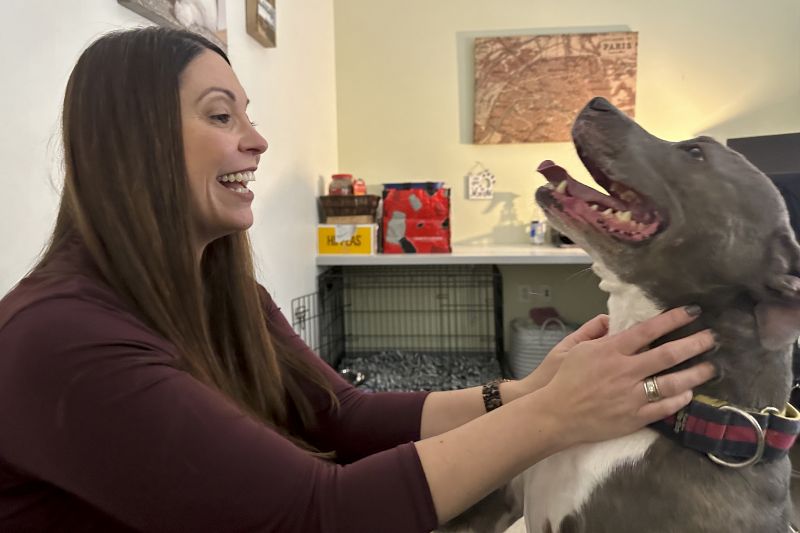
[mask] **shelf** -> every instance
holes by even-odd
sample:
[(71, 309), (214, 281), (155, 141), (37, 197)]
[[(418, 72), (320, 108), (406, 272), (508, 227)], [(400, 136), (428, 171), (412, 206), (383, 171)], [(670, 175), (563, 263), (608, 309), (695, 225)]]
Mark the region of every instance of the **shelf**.
[(511, 245), (454, 246), (451, 254), (384, 254), (370, 255), (324, 254), (317, 256), (317, 266), (341, 266), (362, 265), (366, 266), (389, 265), (424, 265), (473, 264), (521, 265), (556, 264), (591, 264), (592, 260), (586, 252), (576, 247), (559, 248), (552, 246), (538, 246), (527, 244)]

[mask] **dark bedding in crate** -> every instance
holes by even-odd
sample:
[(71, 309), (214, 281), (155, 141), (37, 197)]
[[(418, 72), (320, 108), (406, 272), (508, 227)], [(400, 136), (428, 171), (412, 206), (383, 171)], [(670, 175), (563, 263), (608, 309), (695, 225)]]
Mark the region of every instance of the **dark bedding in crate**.
[(480, 385), (488, 381), (503, 376), (495, 353), (478, 354), (432, 353), (404, 352), (397, 349), (374, 354), (348, 354), (343, 357), (338, 367), (340, 371), (344, 369), (363, 373), (367, 379), (358, 388), (373, 391), (392, 391), (451, 390)]

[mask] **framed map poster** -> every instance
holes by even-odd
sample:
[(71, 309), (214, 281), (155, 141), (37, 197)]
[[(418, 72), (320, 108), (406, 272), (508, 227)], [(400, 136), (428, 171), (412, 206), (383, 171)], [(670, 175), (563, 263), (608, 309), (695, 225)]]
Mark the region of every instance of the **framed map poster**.
[(476, 38), (474, 46), (475, 68), (475, 97), (473, 143), (481, 144), (562, 142), (571, 140), (570, 132), (572, 123), (580, 110), (593, 96), (603, 96), (633, 119), (635, 106), (638, 32), (611, 32)]

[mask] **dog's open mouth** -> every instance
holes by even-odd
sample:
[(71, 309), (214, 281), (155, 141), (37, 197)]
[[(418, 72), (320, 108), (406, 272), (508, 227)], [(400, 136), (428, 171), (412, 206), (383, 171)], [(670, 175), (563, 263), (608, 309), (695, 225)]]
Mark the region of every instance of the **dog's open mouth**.
[(605, 174), (584, 159), (584, 163), (595, 181), (608, 192), (608, 196), (573, 179), (566, 170), (549, 160), (544, 160), (537, 169), (549, 182), (542, 188), (550, 210), (554, 208), (570, 218), (587, 223), (599, 231), (623, 241), (640, 242), (649, 239), (665, 226), (665, 219), (648, 199), (637, 191), (611, 179)]

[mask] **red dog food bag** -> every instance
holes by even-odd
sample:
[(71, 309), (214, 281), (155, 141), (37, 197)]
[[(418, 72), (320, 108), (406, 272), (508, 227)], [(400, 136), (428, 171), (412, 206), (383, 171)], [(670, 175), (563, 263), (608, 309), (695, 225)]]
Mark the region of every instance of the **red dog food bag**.
[(442, 182), (384, 184), (383, 193), (383, 216), (382, 221), (383, 253), (451, 253), (449, 216), (450, 212), (450, 188), (445, 188)]

